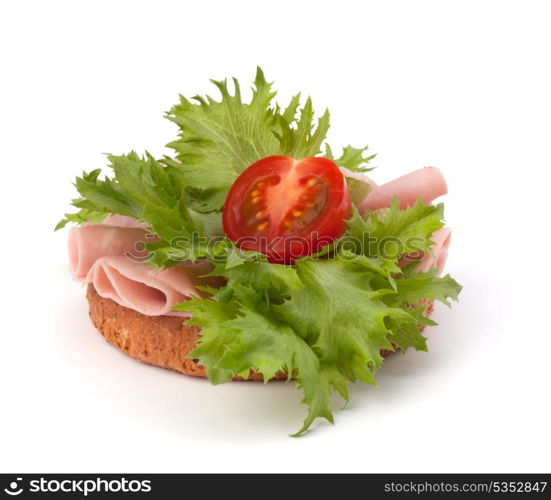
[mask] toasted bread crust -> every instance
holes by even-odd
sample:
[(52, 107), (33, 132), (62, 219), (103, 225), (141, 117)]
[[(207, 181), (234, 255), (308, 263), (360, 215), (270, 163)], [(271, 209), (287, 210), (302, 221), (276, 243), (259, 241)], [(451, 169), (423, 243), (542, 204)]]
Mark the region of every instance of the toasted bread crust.
[[(167, 316), (147, 316), (118, 304), (110, 299), (102, 297), (98, 294), (93, 285), (89, 284), (87, 290), (87, 298), (90, 306), (89, 315), (94, 325), (108, 342), (130, 356), (142, 362), (170, 369), (188, 375), (198, 377), (206, 377), (205, 367), (201, 365), (197, 361), (187, 357), (194, 348), (199, 337), (200, 327), (187, 324), (181, 317)], [(263, 381), (263, 375), (252, 372), (246, 380)], [(278, 373), (275, 378), (279, 380), (288, 378), (285, 373)], [(429, 315), (432, 310), (432, 303), (427, 301), (428, 306), (425, 315)], [(385, 350), (381, 352), (385, 356), (395, 351)], [(244, 380), (240, 377), (234, 377), (234, 380)]]
[[(147, 316), (118, 304), (112, 300), (99, 295), (92, 284), (88, 284), (87, 297), (89, 304), (89, 315), (94, 325), (108, 342), (130, 356), (142, 362), (170, 369), (188, 375), (198, 377), (206, 377), (206, 369), (196, 361), (186, 356), (195, 348), (199, 336), (200, 327), (188, 325), (181, 317), (169, 316)], [(252, 372), (246, 380), (263, 381), (263, 375)], [(287, 378), (286, 374), (276, 374), (276, 379), (283, 379)], [(234, 380), (243, 380), (240, 376)]]

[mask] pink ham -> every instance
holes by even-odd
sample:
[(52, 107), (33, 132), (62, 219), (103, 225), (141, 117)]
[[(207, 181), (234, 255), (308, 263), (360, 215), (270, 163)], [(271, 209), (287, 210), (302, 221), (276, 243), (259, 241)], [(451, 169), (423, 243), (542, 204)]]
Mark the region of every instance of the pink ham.
[(444, 227), (435, 232), (431, 237), (431, 241), (435, 243), (430, 247), (434, 255), (424, 254), (416, 267), (416, 271), (421, 272), (426, 272), (431, 269), (436, 268), (439, 270), (439, 275), (442, 273), (448, 256), (448, 250), (451, 240), (451, 229)]
[(91, 224), (70, 229), (68, 245), (70, 269), (74, 279), (83, 280), (98, 258), (109, 256), (131, 255), (134, 259), (143, 259), (148, 255), (142, 248), (140, 242), (153, 241), (146, 237), (146, 230), (129, 226), (124, 228), (102, 224)]
[(188, 300), (191, 295), (204, 296), (195, 286), (209, 284), (209, 279), (198, 277), (208, 269), (203, 263), (196, 265), (188, 263), (183, 263), (171, 268), (160, 271), (151, 268), (146, 263), (133, 261), (123, 256), (107, 256), (97, 260), (88, 275), (86, 281), (92, 283), (100, 296), (109, 298), (121, 305), (149, 316), (168, 315), (189, 317), (189, 313), (172, 311), (172, 307), (177, 303)]
[(447, 186), (444, 178), (440, 170), (434, 167), (426, 167), (405, 175), (373, 189), (359, 206), (360, 213), (370, 210), (374, 210), (389, 206), (393, 197), (398, 197), (401, 209), (413, 205), (418, 198), (422, 197), (425, 204), (429, 204), (435, 199), (447, 193)]

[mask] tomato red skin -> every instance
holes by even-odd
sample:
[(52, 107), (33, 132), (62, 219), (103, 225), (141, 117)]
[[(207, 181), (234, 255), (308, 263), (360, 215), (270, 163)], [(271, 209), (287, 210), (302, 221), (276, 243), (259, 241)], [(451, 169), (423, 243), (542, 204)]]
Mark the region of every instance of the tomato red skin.
[[(287, 156), (270, 156), (255, 162), (241, 173), (228, 192), (223, 213), (223, 228), (228, 238), (237, 243), (238, 247), (247, 250), (259, 251), (266, 254), (270, 262), (287, 264), (291, 264), (299, 257), (313, 254), (342, 235), (346, 227), (345, 220), (350, 214), (350, 202), (345, 177), (334, 162), (325, 158), (306, 158), (299, 161)], [(265, 188), (266, 200), (274, 189), (278, 196), (272, 195), (271, 202), (260, 212), (269, 214), (269, 224), (260, 224), (255, 228), (247, 227), (243, 221), (256, 225), (255, 217), (245, 217), (250, 207), (251, 190), (259, 183), (270, 187)], [(317, 190), (318, 196), (315, 200), (316, 211), (314, 215), (310, 214), (311, 220), (291, 219), (292, 229), (286, 230), (275, 215), (283, 213), (287, 214), (283, 221), (288, 224), (289, 214), (294, 205), (287, 198), (301, 198), (297, 203), (298, 209), (302, 207), (300, 200), (309, 199), (306, 189)], [(313, 188), (304, 187), (310, 185), (303, 182), (312, 178)], [(271, 182), (277, 182), (276, 188), (271, 187)], [(284, 189), (290, 184), (290, 189)], [(302, 230), (300, 224), (305, 224)]]

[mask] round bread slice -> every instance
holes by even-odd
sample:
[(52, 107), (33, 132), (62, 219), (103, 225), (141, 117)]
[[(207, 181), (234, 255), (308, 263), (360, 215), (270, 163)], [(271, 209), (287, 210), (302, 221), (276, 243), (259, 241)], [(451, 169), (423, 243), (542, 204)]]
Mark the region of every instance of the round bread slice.
[[(171, 316), (147, 316), (133, 310), (120, 305), (108, 298), (101, 297), (94, 288), (93, 284), (89, 284), (87, 290), (87, 298), (89, 302), (89, 315), (94, 325), (107, 341), (123, 352), (140, 361), (157, 366), (167, 368), (188, 375), (198, 377), (206, 377), (206, 369), (196, 360), (188, 357), (189, 353), (193, 350), (199, 337), (200, 327), (187, 324), (181, 317)], [(262, 381), (263, 377), (260, 373), (251, 372), (248, 378), (234, 377), (234, 380), (247, 380)], [(432, 310), (432, 302), (426, 301), (427, 308), (425, 312), (426, 317)], [(273, 379), (282, 380), (287, 378), (286, 373), (278, 373)], [(385, 350), (381, 352), (385, 356), (395, 351)]]

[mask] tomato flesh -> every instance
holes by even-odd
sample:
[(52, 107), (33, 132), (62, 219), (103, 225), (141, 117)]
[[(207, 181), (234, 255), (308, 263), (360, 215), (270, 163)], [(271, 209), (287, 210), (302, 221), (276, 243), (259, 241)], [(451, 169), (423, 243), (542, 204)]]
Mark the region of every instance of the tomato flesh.
[(271, 262), (291, 264), (299, 257), (312, 254), (341, 236), (345, 229), (345, 219), (350, 215), (350, 203), (345, 178), (335, 163), (325, 158), (307, 158), (300, 160), (285, 156), (270, 156), (256, 162), (243, 171), (231, 187), (225, 202), (223, 214), (223, 225), (226, 235), (242, 249), (264, 252)]

